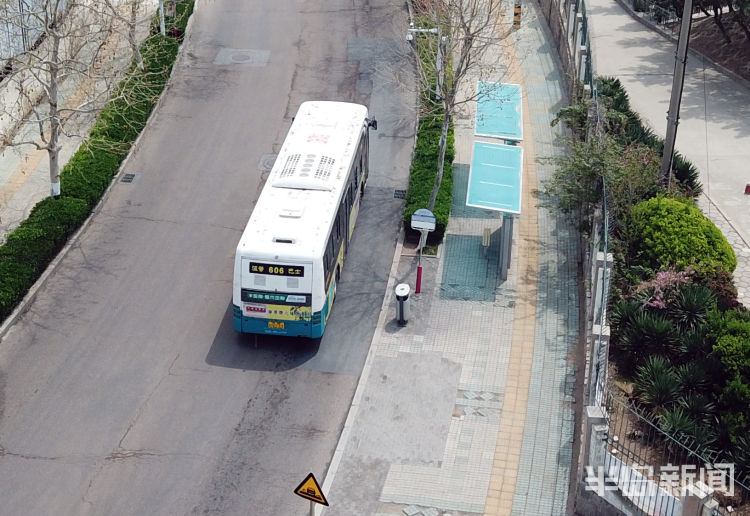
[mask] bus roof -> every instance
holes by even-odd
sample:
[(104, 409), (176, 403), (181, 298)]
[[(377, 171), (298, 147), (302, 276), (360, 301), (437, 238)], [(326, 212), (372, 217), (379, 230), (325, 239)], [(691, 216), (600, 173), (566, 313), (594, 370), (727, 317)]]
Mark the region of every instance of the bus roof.
[(236, 250), (244, 255), (263, 257), (289, 257), (293, 259), (302, 259), (322, 254), (328, 233), (339, 205), (348, 171), (354, 157), (363, 127), (367, 124), (367, 107), (358, 104), (326, 101), (307, 101), (300, 106)]

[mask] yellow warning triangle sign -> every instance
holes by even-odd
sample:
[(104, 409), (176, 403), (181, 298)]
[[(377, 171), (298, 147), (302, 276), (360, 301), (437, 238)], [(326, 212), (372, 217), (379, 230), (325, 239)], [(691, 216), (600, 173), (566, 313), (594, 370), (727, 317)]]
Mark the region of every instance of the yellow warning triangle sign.
[(294, 493), (308, 500), (327, 506), (329, 505), (324, 495), (320, 486), (312, 473), (309, 473), (308, 475), (294, 491)]

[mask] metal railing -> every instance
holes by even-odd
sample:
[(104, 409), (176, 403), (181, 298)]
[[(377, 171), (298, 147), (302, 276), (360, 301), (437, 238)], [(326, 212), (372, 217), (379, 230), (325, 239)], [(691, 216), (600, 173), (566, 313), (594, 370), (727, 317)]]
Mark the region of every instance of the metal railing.
[[(618, 459), (618, 470), (614, 475), (633, 476), (635, 472), (649, 480), (660, 489), (678, 499), (685, 494), (686, 487), (700, 480), (711, 489), (727, 493), (727, 497), (744, 510), (750, 511), (750, 487), (738, 477), (739, 473), (731, 462), (725, 461), (718, 452), (692, 443), (690, 439), (683, 436), (672, 436), (662, 431), (647, 413), (616, 392), (607, 390), (606, 409), (608, 427), (607, 444), (609, 453)], [(642, 512), (646, 514), (659, 514), (671, 509), (668, 497), (653, 497), (653, 510)], [(720, 514), (730, 513), (726, 507), (720, 505), (714, 509)]]

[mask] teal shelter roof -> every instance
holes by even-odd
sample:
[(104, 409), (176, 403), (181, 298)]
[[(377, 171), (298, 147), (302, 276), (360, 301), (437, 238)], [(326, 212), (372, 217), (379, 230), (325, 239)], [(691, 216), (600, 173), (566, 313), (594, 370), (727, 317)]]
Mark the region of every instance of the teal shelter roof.
[(522, 119), (522, 93), (521, 86), (517, 84), (486, 82), (479, 82), (477, 88), (477, 100), (475, 134), (477, 136), (497, 138), (514, 141), (519, 141), (523, 139)]
[(479, 208), (513, 214), (520, 214), (521, 206), (522, 178), (522, 157), (523, 149), (519, 146), (474, 142), (473, 146), (472, 161), (469, 175), (466, 205)]

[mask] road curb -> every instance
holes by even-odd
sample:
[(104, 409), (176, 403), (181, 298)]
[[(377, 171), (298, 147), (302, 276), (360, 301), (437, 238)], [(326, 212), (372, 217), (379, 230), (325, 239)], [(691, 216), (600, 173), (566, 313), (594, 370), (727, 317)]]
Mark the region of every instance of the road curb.
[(197, 12), (200, 0), (196, 0), (185, 31), (185, 38), (178, 48), (178, 53), (171, 70), (170, 75), (154, 107), (149, 116), (143, 129), (137, 137), (104, 193), (82, 225), (74, 232), (63, 247), (32, 286), (13, 311), (0, 326), (0, 343), (8, 331), (23, 314), (27, 311), (39, 292), (46, 284), (50, 276), (54, 273), (70, 251), (77, 243), (80, 236), (89, 226), (94, 218), (101, 210), (103, 205), (109, 197), (114, 186), (119, 182), (119, 178), (133, 156), (137, 153), (140, 142), (144, 134), (152, 124), (158, 113), (166, 93), (170, 90), (178, 63), (182, 58), (185, 43), (189, 38), (190, 30), (195, 12)]
[[(357, 385), (343, 429), (322, 486), (323, 493), (329, 492), (348, 443), (350, 433), (355, 421), (366, 384), (369, 378), (376, 347), (374, 346), (380, 339), (386, 320), (386, 316), (392, 297), (392, 293), (396, 279), (402, 251), (405, 232), (402, 225), (396, 247), (387, 284), (386, 290), (376, 328), (369, 347), (368, 354)], [(315, 516), (320, 515), (323, 508), (319, 505), (315, 506)]]
[[(375, 331), (371, 340), (364, 366), (359, 378), (345, 422), (330, 464), (328, 468), (321, 488), (324, 493), (330, 491), (349, 439), (349, 435), (353, 426), (363, 394), (365, 385), (368, 380), (374, 357), (374, 344), (379, 341), (384, 328), (389, 305), (392, 299), (392, 295), (398, 272), (398, 268), (402, 254), (405, 232), (403, 220), (399, 219), (400, 228), (399, 234), (390, 270), (385, 293)], [(419, 118), (417, 113), (417, 119), (414, 125), (414, 138), (410, 163), (413, 161), (414, 151), (416, 147), (419, 124)], [(319, 516), (324, 508), (320, 505), (316, 504), (314, 511), (315, 516)]]

